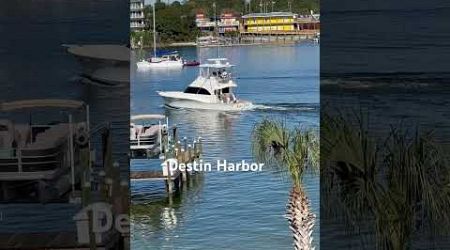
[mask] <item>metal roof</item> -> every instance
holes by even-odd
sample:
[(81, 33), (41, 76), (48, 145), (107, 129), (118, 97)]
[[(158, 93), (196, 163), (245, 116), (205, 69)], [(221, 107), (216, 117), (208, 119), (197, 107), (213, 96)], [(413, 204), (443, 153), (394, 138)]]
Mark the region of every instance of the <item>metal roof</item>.
[(252, 13), (242, 16), (242, 18), (246, 18), (263, 17), (279, 17), (290, 16), (294, 16), (298, 15), (291, 12), (270, 12), (268, 13)]

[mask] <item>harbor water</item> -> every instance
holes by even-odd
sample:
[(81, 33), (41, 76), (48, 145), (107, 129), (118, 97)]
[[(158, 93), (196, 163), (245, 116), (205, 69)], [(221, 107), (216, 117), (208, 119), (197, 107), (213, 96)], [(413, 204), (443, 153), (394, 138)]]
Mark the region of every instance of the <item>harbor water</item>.
[[(187, 67), (177, 70), (155, 70), (137, 71), (134, 61), (151, 51), (135, 51), (132, 57), (131, 94), (131, 114), (161, 113), (168, 116), (170, 125), (177, 125), (179, 135), (191, 138), (200, 136), (204, 139), (203, 160), (214, 164), (218, 160), (225, 160), (229, 162), (252, 161), (251, 142), (251, 135), (254, 124), (265, 118), (281, 119), (286, 121), (289, 127), (318, 128), (319, 120), (319, 45), (310, 43), (300, 45), (282, 46), (255, 46), (212, 48), (180, 48), (179, 52), (186, 59), (196, 59), (204, 62), (206, 58), (225, 57), (236, 65), (235, 74), (238, 86), (236, 94), (239, 98), (254, 102), (255, 108), (249, 111), (233, 113), (210, 111), (178, 110), (164, 108), (162, 98), (157, 95), (156, 90), (181, 91), (197, 77), (198, 67)], [(292, 237), (287, 220), (284, 216), (291, 184), (289, 177), (285, 172), (264, 166), (262, 172), (221, 172), (213, 171), (197, 176), (189, 188), (185, 189), (170, 202), (165, 191), (164, 183), (139, 181), (131, 184), (132, 201), (131, 214), (131, 248), (137, 249), (292, 249)], [(313, 212), (318, 216), (314, 232), (314, 244), (319, 247), (319, 176), (315, 174), (307, 174), (304, 178), (304, 185), (311, 202)], [(131, 160), (131, 171), (142, 170), (157, 170), (161, 168), (159, 160)]]

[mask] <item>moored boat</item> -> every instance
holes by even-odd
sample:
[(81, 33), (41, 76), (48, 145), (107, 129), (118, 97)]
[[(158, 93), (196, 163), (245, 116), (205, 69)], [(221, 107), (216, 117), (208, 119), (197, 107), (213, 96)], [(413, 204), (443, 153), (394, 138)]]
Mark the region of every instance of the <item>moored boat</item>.
[[(69, 189), (74, 193), (76, 184), (83, 167), (83, 159), (88, 159), (89, 155), (90, 132), (89, 127), (89, 106), (83, 102), (74, 100), (46, 99), (37, 99), (35, 100), (23, 100), (0, 103), (0, 113), (10, 113), (14, 119), (6, 119), (0, 120), (0, 182), (3, 186), (4, 192), (0, 200), (6, 200), (16, 198), (29, 201), (37, 198), (41, 201), (61, 198)], [(38, 116), (43, 111), (51, 120)], [(23, 190), (16, 189), (18, 184), (23, 185)], [(22, 117), (28, 117), (28, 121), (24, 122)], [(35, 116), (40, 118), (35, 121)]]
[(200, 62), (195, 60), (191, 61), (188, 61), (184, 62), (184, 66), (199, 66), (200, 64)]
[(148, 59), (144, 59), (138, 62), (137, 61), (137, 65), (138, 69), (157, 68), (180, 68), (184, 66), (183, 59), (178, 55), (177, 51), (172, 53), (163, 55), (159, 57), (157, 56), (156, 55)]
[(130, 148), (131, 158), (152, 158), (159, 155), (161, 153), (162, 139), (163, 136), (167, 135), (168, 122), (166, 117), (164, 115), (152, 114), (143, 114), (139, 115), (131, 116), (130, 121)]
[(155, 7), (153, 4), (153, 55), (151, 58), (147, 59), (143, 59), (140, 61), (136, 63), (138, 69), (164, 68), (179, 68), (183, 67), (183, 59), (179, 56), (177, 52), (172, 53), (164, 54), (160, 56), (157, 56), (156, 45), (156, 36), (155, 11)]

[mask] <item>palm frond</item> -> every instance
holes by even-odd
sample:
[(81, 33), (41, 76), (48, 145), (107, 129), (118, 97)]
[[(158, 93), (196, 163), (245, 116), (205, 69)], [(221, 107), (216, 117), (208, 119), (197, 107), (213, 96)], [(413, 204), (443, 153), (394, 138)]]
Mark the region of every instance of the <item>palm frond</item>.
[(290, 129), (287, 126), (285, 121), (265, 119), (255, 125), (252, 135), (252, 150), (256, 160), (263, 162), (270, 166), (286, 170), (290, 175), (296, 186), (299, 185), (306, 170), (313, 169), (318, 169), (319, 161), (319, 139), (316, 132), (312, 130)]
[(373, 228), (368, 230), (374, 232), (378, 249), (406, 249), (410, 247), (413, 235), (427, 230), (432, 233), (448, 233), (450, 222), (450, 171), (448, 159), (444, 152), (432, 140), (431, 133), (421, 133), (417, 128), (414, 134), (400, 126), (393, 127), (385, 140), (381, 143), (374, 140), (374, 136), (370, 136), (365, 122), (358, 114), (355, 119), (341, 116), (331, 116), (323, 115), (321, 123), (321, 151), (326, 153), (328, 162), (322, 162), (321, 167), (321, 188), (321, 206), (336, 208), (335, 204), (339, 205), (338, 211), (348, 224), (353, 226), (356, 233), (373, 219), (375, 223)]

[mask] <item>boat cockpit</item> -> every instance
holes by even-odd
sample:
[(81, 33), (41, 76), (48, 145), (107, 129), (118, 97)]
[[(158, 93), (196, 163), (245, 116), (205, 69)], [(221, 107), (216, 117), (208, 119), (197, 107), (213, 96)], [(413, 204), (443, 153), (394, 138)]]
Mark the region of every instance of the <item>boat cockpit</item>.
[(215, 94), (219, 99), (222, 103), (226, 103), (227, 104), (231, 103), (235, 103), (237, 100), (234, 94), (231, 89), (232, 88), (226, 87), (228, 88), (224, 88), (215, 90)]
[(181, 60), (181, 57), (177, 54), (171, 54), (169, 55), (164, 55), (160, 58), (162, 58), (162, 61), (177, 61)]

